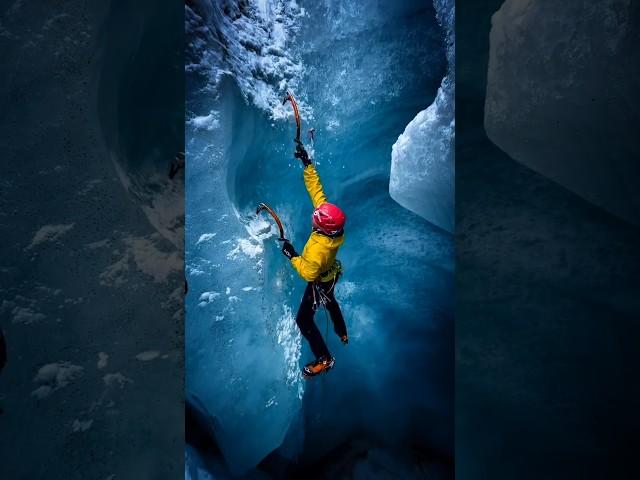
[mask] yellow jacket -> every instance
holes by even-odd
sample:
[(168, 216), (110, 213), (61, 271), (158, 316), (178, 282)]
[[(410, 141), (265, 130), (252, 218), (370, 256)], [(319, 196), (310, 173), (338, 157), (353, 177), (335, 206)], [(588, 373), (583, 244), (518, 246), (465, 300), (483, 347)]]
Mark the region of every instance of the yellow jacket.
[[(344, 235), (332, 238), (321, 234), (313, 230), (300, 256), (294, 257), (290, 260), (294, 268), (304, 280), (310, 282), (314, 281), (322, 276), (321, 281), (331, 281), (337, 274), (336, 259), (337, 251), (344, 241)], [(305, 186), (310, 196), (314, 208), (328, 201), (323, 191), (319, 176), (312, 164), (305, 167), (303, 175)]]

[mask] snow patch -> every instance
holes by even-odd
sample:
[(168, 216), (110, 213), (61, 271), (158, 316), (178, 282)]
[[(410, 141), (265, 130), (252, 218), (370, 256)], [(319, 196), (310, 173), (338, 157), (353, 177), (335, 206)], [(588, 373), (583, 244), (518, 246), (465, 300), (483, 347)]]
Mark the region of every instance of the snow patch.
[(145, 362), (153, 360), (159, 357), (161, 352), (157, 351), (151, 350), (149, 351), (145, 351), (138, 354), (135, 357), (137, 360)]
[(30, 244), (26, 248), (26, 250), (30, 250), (39, 245), (56, 241), (75, 227), (75, 223), (71, 224), (45, 225), (36, 232)]
[(206, 242), (214, 238), (217, 234), (215, 233), (205, 233), (200, 236), (196, 243), (196, 245)]
[(261, 242), (271, 237), (278, 235), (277, 226), (273, 222), (269, 222), (263, 215), (254, 215), (245, 225), (245, 227), (252, 239)]
[(135, 383), (131, 379), (123, 375), (122, 373), (117, 372), (115, 373), (110, 373), (103, 376), (103, 381), (106, 387), (119, 386), (117, 387), (122, 388), (128, 383), (130, 384)]
[(263, 246), (261, 242), (260, 243), (253, 239), (238, 239), (236, 245), (227, 255), (227, 259), (232, 260), (237, 259), (240, 254), (242, 254), (252, 259), (264, 252)]
[(45, 315), (32, 309), (28, 307), (22, 307), (16, 306), (12, 311), (13, 316), (12, 321), (13, 323), (30, 324), (40, 321), (46, 318)]
[(336, 119), (330, 119), (329, 121), (328, 119), (326, 126), (326, 130), (331, 132), (337, 130), (340, 126), (340, 121)]
[(208, 115), (204, 116), (197, 116), (187, 120), (186, 124), (192, 126), (196, 129), (211, 131), (218, 129), (220, 125), (218, 112), (212, 111)]
[(107, 239), (103, 239), (103, 240), (98, 241), (87, 244), (86, 247), (87, 248), (92, 250), (109, 246), (111, 240)]
[[(303, 73), (303, 65), (290, 56), (288, 48), (299, 28), (299, 19), (305, 12), (293, 0), (273, 2), (212, 2), (212, 11), (201, 16), (196, 8), (188, 5), (184, 8), (187, 34), (191, 39), (187, 52), (186, 73), (197, 72), (210, 79), (209, 90), (216, 91), (223, 77), (229, 76), (235, 80), (245, 100), (268, 113), (272, 119), (290, 118), (293, 114), (290, 107), (282, 105), (282, 93), (287, 88), (295, 90)], [(217, 118), (212, 111), (208, 117), (198, 117), (198, 123), (189, 124), (195, 129), (202, 129), (199, 124), (210, 126)], [(305, 117), (311, 117), (311, 111), (302, 100), (298, 99), (301, 114)], [(219, 41), (224, 37), (224, 45)]]
[(301, 353), (301, 336), (300, 331), (296, 324), (292, 310), (287, 304), (283, 304), (283, 314), (278, 320), (276, 327), (277, 342), (282, 349), (285, 361), (287, 367), (286, 380), (287, 385), (298, 388), (298, 398), (302, 400), (302, 395), (304, 390), (301, 381), (301, 377), (299, 369), (299, 361)]
[(40, 368), (33, 380), (36, 383), (40, 383), (39, 387), (32, 391), (31, 395), (39, 399), (44, 399), (54, 392), (69, 385), (69, 384), (83, 375), (83, 367), (65, 361), (47, 364)]
[(342, 281), (337, 284), (336, 288), (337, 292), (340, 296), (348, 297), (352, 295), (357, 289), (356, 283), (349, 281)]
[(86, 431), (91, 427), (93, 423), (93, 419), (84, 420), (84, 421), (75, 418), (72, 424), (72, 430), (74, 433), (77, 432), (82, 432)]
[(103, 369), (107, 367), (109, 355), (104, 352), (100, 352), (98, 353), (98, 357), (97, 368), (99, 369)]
[[(155, 283), (167, 283), (169, 276), (181, 272), (183, 268), (183, 260), (181, 254), (176, 250), (165, 252), (158, 248), (159, 234), (155, 233), (147, 237), (128, 236), (123, 238), (124, 250), (121, 257), (100, 274), (100, 284), (107, 286), (122, 286), (127, 280), (126, 274), (130, 271), (130, 265), (134, 264), (137, 270), (152, 277)], [(117, 249), (114, 254), (121, 254)]]
[(217, 292), (211, 291), (213, 292), (205, 292), (200, 295), (199, 300), (199, 306), (203, 307), (214, 301), (216, 299), (221, 296), (221, 294)]

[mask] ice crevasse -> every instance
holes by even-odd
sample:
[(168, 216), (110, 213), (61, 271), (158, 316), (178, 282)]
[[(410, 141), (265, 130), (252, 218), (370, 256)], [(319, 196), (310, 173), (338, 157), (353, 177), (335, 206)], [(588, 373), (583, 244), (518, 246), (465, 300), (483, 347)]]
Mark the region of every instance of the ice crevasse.
[[(397, 203), (390, 195), (390, 184), (408, 196), (424, 182), (413, 183), (415, 172), (394, 170), (397, 143), (407, 159), (425, 154), (419, 132), (411, 126), (432, 115), (424, 105), (437, 104), (437, 120), (452, 101), (452, 72), (446, 69), (451, 58), (443, 26), (453, 14), (452, 2), (418, 5), (414, 2), (284, 1), (270, 0), (244, 2), (201, 0), (186, 5), (187, 58), (186, 193), (186, 269), (189, 288), (186, 303), (186, 398), (200, 425), (213, 436), (229, 471), (236, 476), (249, 472), (274, 450), (282, 457), (311, 463), (360, 431), (370, 442), (417, 442), (452, 453), (452, 383), (441, 379), (452, 377), (452, 240), (440, 213), (423, 215)], [(302, 168), (293, 155), (295, 129), (290, 106), (281, 104), (286, 89), (295, 92), (303, 118), (303, 140), (316, 163), (329, 200), (343, 207), (348, 217), (346, 241), (339, 254), (346, 272), (336, 289), (351, 335), (350, 345), (343, 349), (320, 312), (316, 320), (336, 357), (336, 369), (320, 382), (302, 383), (299, 369), (312, 356), (295, 323), (295, 314), (305, 285), (280, 252), (277, 229), (269, 218), (255, 215), (256, 204), (263, 201), (274, 208), (284, 223), (286, 235), (300, 251), (309, 234), (311, 206), (302, 182)], [(454, 196), (446, 187), (450, 171), (441, 163), (432, 165), (429, 179), (443, 178), (431, 195)], [(408, 372), (395, 370), (392, 365), (425, 362), (424, 383), (416, 383)], [(192, 447), (188, 453), (191, 479), (208, 467)], [(373, 375), (367, 369), (381, 354), (390, 360)], [(426, 146), (439, 150), (442, 138)], [(317, 131), (313, 142), (307, 132), (310, 127)], [(405, 411), (407, 418), (398, 420), (396, 411)]]

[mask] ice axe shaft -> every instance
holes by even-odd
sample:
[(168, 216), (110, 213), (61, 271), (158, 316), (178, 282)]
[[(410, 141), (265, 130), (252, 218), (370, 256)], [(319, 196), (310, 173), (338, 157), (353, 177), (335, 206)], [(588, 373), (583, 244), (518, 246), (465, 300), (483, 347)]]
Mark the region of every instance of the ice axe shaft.
[(278, 216), (273, 209), (264, 203), (259, 203), (259, 204), (256, 210), (256, 214), (258, 214), (265, 209), (268, 213), (272, 216), (276, 223), (279, 229), (280, 238), (277, 240), (282, 241), (287, 241), (287, 239), (285, 238), (283, 225)]
[(287, 90), (287, 93), (283, 101), (283, 106), (287, 101), (291, 101), (292, 106), (296, 123), (296, 134), (295, 141), (297, 145), (303, 145), (300, 139), (301, 129), (301, 120), (299, 112), (297, 103), (291, 92)]

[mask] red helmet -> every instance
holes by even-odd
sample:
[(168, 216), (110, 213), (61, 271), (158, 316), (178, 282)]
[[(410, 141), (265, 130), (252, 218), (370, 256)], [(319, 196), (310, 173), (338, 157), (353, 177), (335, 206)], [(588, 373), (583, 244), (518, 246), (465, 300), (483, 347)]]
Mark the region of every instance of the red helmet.
[(312, 221), (315, 228), (326, 235), (335, 235), (343, 228), (346, 218), (341, 209), (335, 205), (330, 203), (325, 203), (318, 206), (314, 211), (312, 217)]

